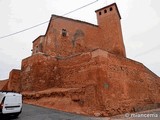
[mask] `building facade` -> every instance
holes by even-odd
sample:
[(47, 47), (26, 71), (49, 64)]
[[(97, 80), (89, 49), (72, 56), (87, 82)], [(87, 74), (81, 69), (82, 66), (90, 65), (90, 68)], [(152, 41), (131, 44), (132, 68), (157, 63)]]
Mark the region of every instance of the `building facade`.
[(48, 55), (59, 56), (67, 56), (89, 51), (91, 51), (98, 48), (101, 49), (105, 50), (111, 53), (125, 57), (126, 57), (125, 48), (124, 46), (122, 34), (120, 21), (121, 17), (117, 8), (116, 4), (112, 4), (110, 5), (105, 7), (98, 10), (96, 10), (98, 25), (96, 25), (64, 17), (55, 15), (52, 15), (48, 28), (45, 35), (43, 36), (38, 37), (37, 39), (33, 41), (33, 55), (39, 52), (41, 52)]

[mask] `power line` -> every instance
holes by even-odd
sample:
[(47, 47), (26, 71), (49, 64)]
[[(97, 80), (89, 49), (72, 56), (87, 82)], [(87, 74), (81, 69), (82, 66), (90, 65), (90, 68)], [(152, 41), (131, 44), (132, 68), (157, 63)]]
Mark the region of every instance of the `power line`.
[(81, 7), (76, 9), (64, 14), (64, 15), (61, 16), (65, 16), (69, 14), (79, 10), (93, 4), (96, 2), (98, 2), (98, 0), (95, 1), (90, 3), (89, 3)]
[(26, 31), (34, 28), (42, 25), (49, 22), (50, 21), (45, 21), (45, 22), (38, 24), (28, 28), (24, 29), (20, 31), (9, 34), (1, 37), (0, 38), (1, 39), (12, 36), (16, 34), (18, 34), (22, 32), (25, 32)]
[[(49, 20), (41, 23), (28, 28), (15, 32), (4, 36), (1, 36), (0, 39), (6, 38), (20, 33), (24, 32), (37, 27), (40, 26), (49, 22)], [(62, 15), (63, 16), (65, 16), (72, 13), (77, 11), (88, 6), (93, 4), (99, 0), (96, 0), (96, 1), (89, 3), (83, 6), (69, 12)], [(56, 19), (55, 17), (54, 19)]]

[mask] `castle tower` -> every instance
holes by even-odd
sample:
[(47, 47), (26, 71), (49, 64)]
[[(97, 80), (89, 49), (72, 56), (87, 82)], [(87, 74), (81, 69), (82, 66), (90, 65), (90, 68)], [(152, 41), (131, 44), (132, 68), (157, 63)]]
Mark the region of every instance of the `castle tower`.
[(97, 15), (98, 26), (99, 26), (104, 37), (104, 41), (103, 41), (105, 45), (107, 44), (109, 49), (107, 50), (114, 54), (116, 54), (121, 56), (126, 57), (125, 49), (123, 41), (121, 26), (121, 25), (120, 21), (121, 17), (116, 4), (114, 3), (110, 5), (103, 8), (99, 9), (95, 11)]

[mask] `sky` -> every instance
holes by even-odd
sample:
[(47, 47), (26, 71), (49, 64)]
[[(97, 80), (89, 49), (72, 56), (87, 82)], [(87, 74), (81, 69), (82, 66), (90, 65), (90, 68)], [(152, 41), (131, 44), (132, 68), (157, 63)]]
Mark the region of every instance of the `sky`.
[[(97, 1), (91, 5), (72, 13), (65, 16), (71, 18), (80, 20), (95, 24), (97, 24), (95, 10), (115, 2), (117, 5), (122, 18), (121, 23), (124, 43), (126, 48), (127, 58), (135, 60), (142, 63), (152, 71), (160, 77), (160, 6), (159, 8), (160, 2), (159, 0), (86, 0), (26, 0), (0, 0), (0, 37), (2, 37), (22, 30), (31, 27), (49, 20), (52, 14), (62, 15), (78, 8), (92, 2)], [(12, 69), (21, 69), (21, 63), (22, 59), (30, 56), (32, 47), (32, 41), (36, 39), (39, 35), (44, 35), (47, 29), (48, 23), (42, 25), (24, 32), (0, 39), (0, 80), (8, 79), (9, 73)]]

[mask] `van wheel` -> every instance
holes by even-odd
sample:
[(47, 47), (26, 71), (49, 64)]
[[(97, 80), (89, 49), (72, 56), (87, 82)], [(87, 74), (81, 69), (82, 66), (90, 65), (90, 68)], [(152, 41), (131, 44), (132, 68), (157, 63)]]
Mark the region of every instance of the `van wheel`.
[(18, 117), (20, 113), (17, 113), (13, 115), (15, 119), (16, 118)]

